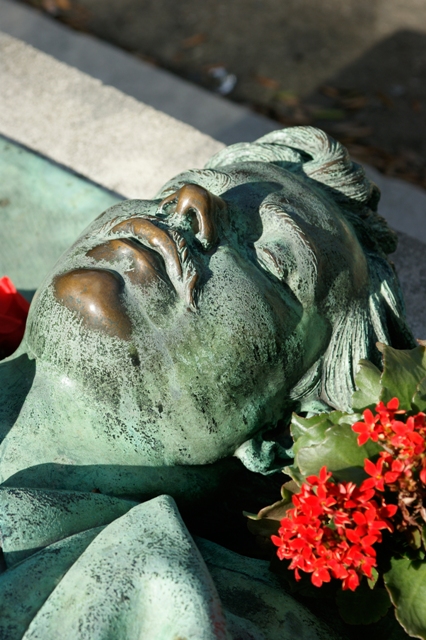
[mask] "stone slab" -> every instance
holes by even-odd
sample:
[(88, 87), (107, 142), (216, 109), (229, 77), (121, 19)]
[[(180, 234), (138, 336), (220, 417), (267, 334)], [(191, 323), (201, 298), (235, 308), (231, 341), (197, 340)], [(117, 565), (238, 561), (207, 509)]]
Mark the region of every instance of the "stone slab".
[(426, 288), (426, 247), (424, 243), (409, 236), (401, 232), (398, 232), (399, 241), (397, 251), (389, 257), (394, 262), (399, 279), (401, 283), (403, 293), (406, 306), (407, 318), (411, 329), (416, 339), (426, 339), (426, 317), (425, 310)]
[(151, 198), (161, 185), (172, 176), (190, 167), (203, 166), (209, 157), (223, 147), (223, 144), (111, 87), (5, 34), (0, 34), (0, 133), (25, 145), (68, 167), (107, 188), (129, 198)]
[(188, 124), (222, 142), (228, 144), (243, 141), (252, 141), (277, 127), (275, 122), (252, 112), (247, 108), (237, 105), (175, 76), (107, 43), (86, 34), (74, 31), (36, 10), (11, 0), (0, 0), (0, 30), (19, 39), (89, 75), (117, 88), (128, 95), (177, 119)]
[(416, 240), (426, 243), (426, 190), (396, 178), (390, 178), (385, 176), (370, 166), (365, 166), (366, 172), (370, 179), (375, 182), (381, 191), (381, 198), (379, 206), (379, 211), (386, 219), (392, 228), (402, 232)]

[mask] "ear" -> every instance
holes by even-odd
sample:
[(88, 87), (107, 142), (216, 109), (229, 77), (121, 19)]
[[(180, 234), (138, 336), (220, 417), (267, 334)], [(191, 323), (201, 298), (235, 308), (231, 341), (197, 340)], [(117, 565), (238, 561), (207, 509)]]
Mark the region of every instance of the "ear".
[(234, 453), (234, 457), (238, 458), (248, 470), (266, 475), (281, 471), (283, 467), (292, 462), (293, 455), (291, 449), (287, 450), (276, 441), (263, 439), (263, 434), (259, 433), (249, 440), (240, 445)]

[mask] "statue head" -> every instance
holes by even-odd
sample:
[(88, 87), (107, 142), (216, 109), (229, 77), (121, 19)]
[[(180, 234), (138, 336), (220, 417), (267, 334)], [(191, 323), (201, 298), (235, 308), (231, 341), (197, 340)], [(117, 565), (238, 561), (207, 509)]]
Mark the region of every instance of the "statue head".
[(412, 337), (404, 321), (403, 304), (397, 279), (387, 255), (396, 249), (395, 237), (377, 211), (379, 192), (340, 144), (312, 127), (297, 127), (271, 133), (254, 143), (233, 145), (216, 154), (203, 170), (190, 170), (170, 180), (153, 201), (136, 200), (119, 203), (97, 218), (59, 261), (37, 293), (31, 307), (23, 347), (36, 362), (36, 381), (31, 410), (21, 412), (21, 420), (36, 421), (38, 437), (57, 440), (56, 458), (78, 464), (95, 463), (140, 464), (149, 466), (206, 464), (234, 454), (248, 440), (273, 428), (294, 409), (307, 410), (323, 405), (348, 409), (358, 362), (361, 358), (378, 359), (375, 343), (381, 341), (399, 347), (412, 346)]

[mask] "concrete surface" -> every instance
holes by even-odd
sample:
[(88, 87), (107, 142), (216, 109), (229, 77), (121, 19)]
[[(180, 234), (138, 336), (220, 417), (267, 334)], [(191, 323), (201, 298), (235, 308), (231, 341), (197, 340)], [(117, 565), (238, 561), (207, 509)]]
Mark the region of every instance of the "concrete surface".
[(105, 86), (100, 82), (4, 34), (0, 38), (0, 132), (68, 167), (105, 187), (130, 198), (151, 198), (160, 186), (173, 175), (192, 166), (202, 166), (211, 155), (222, 148), (222, 144), (186, 125), (137, 101), (114, 88)]
[(381, 198), (379, 206), (380, 213), (386, 218), (392, 228), (402, 232), (419, 241), (426, 243), (426, 191), (423, 189), (397, 178), (388, 178), (373, 168), (365, 165), (366, 172), (370, 179), (377, 184), (381, 191)]
[[(236, 83), (231, 83), (229, 99), (248, 104), (284, 124), (311, 124), (319, 126), (345, 143), (356, 142), (355, 147), (363, 146), (359, 157), (391, 175), (410, 179), (426, 188), (426, 132), (424, 128), (426, 105), (426, 3), (421, 0), (248, 0), (121, 0), (13, 0), (35, 6), (49, 16), (153, 62), (197, 84), (212, 87), (217, 83), (211, 75), (212, 66), (222, 67), (236, 78)], [(336, 95), (324, 94), (324, 86), (333, 89)]]
[(49, 18), (35, 10), (10, 0), (0, 0), (0, 30), (29, 44), (63, 62), (101, 81), (105, 84), (114, 86), (124, 93), (181, 121), (186, 123), (226, 144), (230, 144), (244, 140), (251, 141), (277, 128), (277, 124), (242, 107), (198, 87), (109, 44), (86, 34), (77, 32)]
[(401, 232), (398, 232), (398, 247), (396, 252), (389, 257), (394, 262), (401, 285), (405, 301), (407, 318), (411, 329), (416, 339), (426, 339), (426, 320), (425, 309), (426, 287), (426, 247), (424, 243), (409, 236)]
[[(256, 80), (257, 76), (265, 76), (275, 80), (282, 87), (302, 95), (308, 95), (324, 82), (362, 57), (373, 47), (402, 30), (426, 34), (426, 5), (424, 0), (286, 0), (204, 0), (180, 0), (93, 0), (65, 1), (28, 0), (33, 4), (79, 28), (130, 51), (153, 57), (165, 66), (191, 74), (201, 73), (205, 67), (214, 64), (222, 64), (237, 75), (238, 82), (233, 93), (242, 99), (262, 99), (262, 84)], [(410, 75), (419, 69), (405, 69)]]

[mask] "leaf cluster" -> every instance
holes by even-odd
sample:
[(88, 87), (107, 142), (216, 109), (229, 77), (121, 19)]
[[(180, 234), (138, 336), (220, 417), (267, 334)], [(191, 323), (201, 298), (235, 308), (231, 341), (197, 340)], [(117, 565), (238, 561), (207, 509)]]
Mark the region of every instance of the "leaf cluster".
[[(380, 343), (378, 347), (383, 356), (383, 373), (368, 360), (361, 360), (356, 378), (356, 390), (353, 395), (351, 412), (332, 411), (308, 417), (292, 415), (291, 432), (294, 442), (294, 464), (284, 469), (293, 481), (284, 485), (282, 491), (282, 500), (252, 516), (252, 529), (262, 535), (270, 535), (278, 529), (280, 520), (291, 506), (291, 495), (296, 492), (307, 476), (317, 475), (324, 464), (337, 481), (353, 481), (359, 485), (366, 476), (363, 468), (365, 458), (374, 459), (380, 451), (379, 445), (370, 440), (363, 446), (358, 446), (356, 435), (350, 427), (362, 418), (362, 412), (367, 408), (374, 410), (379, 401), (386, 403), (394, 397), (399, 399), (401, 409), (412, 415), (421, 411), (426, 412), (426, 342), (411, 350), (398, 350)], [(386, 613), (391, 601), (395, 608), (396, 617), (408, 635), (426, 640), (426, 560), (420, 560), (408, 547), (396, 549), (396, 544), (388, 546), (389, 551), (381, 576), (370, 584), (365, 581), (361, 591), (336, 593), (335, 602), (342, 618), (348, 624), (373, 624)]]
[[(356, 436), (349, 427), (360, 418), (359, 413), (368, 408), (373, 410), (380, 400), (385, 403), (398, 396), (401, 408), (411, 415), (426, 410), (426, 346), (422, 344), (413, 350), (398, 350), (383, 344), (378, 344), (383, 358), (383, 373), (368, 361), (361, 361), (356, 380), (356, 390), (352, 399), (353, 413), (332, 412), (307, 419), (293, 416), (291, 431), (294, 438), (295, 465), (289, 471), (293, 478), (303, 479), (310, 474), (318, 473), (324, 463), (337, 480), (351, 480), (358, 483), (363, 479), (363, 463), (365, 458), (373, 458), (378, 453), (379, 447), (370, 441), (362, 447), (357, 446)], [(426, 639), (426, 561), (411, 560), (409, 550), (402, 549), (390, 559), (390, 567), (383, 575), (384, 584), (394, 606), (397, 619), (409, 635)], [(364, 595), (356, 592), (352, 595), (346, 592), (338, 597), (339, 608), (346, 621), (356, 620), (357, 612), (365, 619), (366, 606), (362, 606)], [(375, 605), (370, 599), (370, 606), (385, 612), (386, 604), (385, 592), (381, 589), (375, 597)]]
[(299, 485), (308, 475), (317, 474), (324, 464), (337, 480), (360, 482), (366, 477), (363, 468), (365, 458), (373, 459), (380, 450), (378, 445), (370, 441), (358, 447), (356, 434), (351, 429), (352, 424), (362, 418), (361, 413), (367, 408), (374, 409), (379, 401), (386, 403), (394, 397), (398, 397), (401, 409), (413, 414), (426, 410), (426, 348), (423, 344), (413, 350), (398, 350), (378, 342), (383, 359), (383, 373), (368, 360), (361, 360), (355, 382), (357, 388), (353, 395), (351, 412), (334, 411), (306, 418), (293, 414), (291, 428), (291, 433), (295, 442), (293, 448), (295, 456), (294, 464), (285, 470)]

